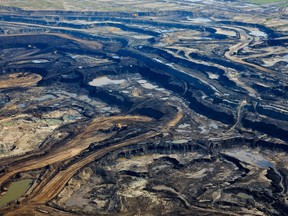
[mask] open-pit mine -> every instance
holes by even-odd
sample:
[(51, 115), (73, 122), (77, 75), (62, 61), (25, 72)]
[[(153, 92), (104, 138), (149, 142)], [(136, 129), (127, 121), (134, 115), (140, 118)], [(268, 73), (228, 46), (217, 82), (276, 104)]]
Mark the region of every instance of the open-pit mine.
[(0, 5), (0, 215), (19, 216), (118, 215), (132, 216), (185, 215), (288, 215), (288, 4), (286, 0), (160, 0), (133, 1), (71, 0), (22, 0), (1, 0)]

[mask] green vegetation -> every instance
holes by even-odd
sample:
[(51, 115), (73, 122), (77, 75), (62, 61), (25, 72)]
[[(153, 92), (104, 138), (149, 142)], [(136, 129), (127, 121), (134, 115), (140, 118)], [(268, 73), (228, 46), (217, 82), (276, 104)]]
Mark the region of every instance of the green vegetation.
[(133, 12), (141, 10), (142, 12), (146, 8), (142, 6), (146, 4), (150, 5), (149, 4), (153, 1), (152, 0), (148, 0), (143, 3), (139, 0), (134, 2), (132, 1), (126, 0), (120, 3), (115, 4), (114, 0), (109, 0), (105, 1), (101, 0), (40, 0), (0, 0), (0, 6), (7, 6), (16, 7), (28, 10), (61, 10), (84, 11), (108, 11), (106, 12), (115, 11), (131, 11)]
[(1, 0), (0, 3), (0, 5), (5, 6), (9, 6), (22, 8), (27, 9), (36, 9), (40, 10), (49, 9), (64, 9), (63, 2), (64, 1), (58, 0)]
[(245, 1), (253, 4), (264, 4), (279, 3), (284, 3), (287, 1), (279, 0), (247, 0), (249, 1)]
[(14, 125), (13, 121), (10, 121), (2, 123), (2, 126), (5, 127), (9, 127), (14, 126)]
[[(126, 11), (130, 9), (131, 10), (135, 9), (133, 4), (130, 3), (132, 2), (128, 2), (129, 7), (126, 7), (125, 3), (123, 4), (115, 5), (110, 2), (112, 1), (106, 1), (84, 0), (78, 1), (80, 0), (0, 0), (0, 6), (6, 6), (17, 7), (30, 10), (77, 10), (75, 11), (81, 10), (85, 10), (108, 11)], [(140, 9), (139, 6), (138, 9)]]
[[(151, 6), (154, 3), (153, 0), (147, 0), (140, 4), (138, 0), (134, 2), (130, 0), (126, 0), (116, 3), (112, 0), (105, 0), (107, 1), (99, 0), (80, 0), (82, 1), (76, 0), (0, 0), (0, 6), (8, 6), (17, 7), (25, 9), (36, 10), (72, 10), (77, 11), (81, 10), (88, 11), (92, 10), (97, 11), (125, 11), (129, 10), (134, 11), (138, 11), (140, 10), (145, 11), (146, 7), (144, 6), (147, 4)], [(287, 0), (237, 0), (240, 2), (242, 1), (248, 3), (260, 5), (265, 4), (277, 4), (277, 6), (282, 7), (287, 6)], [(167, 5), (171, 5), (168, 2)]]

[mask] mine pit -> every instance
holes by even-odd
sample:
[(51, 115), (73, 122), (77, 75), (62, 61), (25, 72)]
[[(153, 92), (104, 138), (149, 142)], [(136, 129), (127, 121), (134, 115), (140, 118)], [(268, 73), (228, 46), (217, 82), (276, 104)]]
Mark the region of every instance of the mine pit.
[(277, 2), (256, 5), (238, 1), (147, 1), (139, 3), (125, 0), (116, 4), (112, 1), (56, 1), (45, 4), (46, 9), (39, 11), (39, 2), (29, 3), (25, 0), (11, 5), (12, 0), (0, 2), (0, 31), (0, 214), (7, 215), (194, 215), (287, 215), (288, 210), (287, 179), (288, 122), (287, 97), (287, 35), (285, 28), (287, 9)]

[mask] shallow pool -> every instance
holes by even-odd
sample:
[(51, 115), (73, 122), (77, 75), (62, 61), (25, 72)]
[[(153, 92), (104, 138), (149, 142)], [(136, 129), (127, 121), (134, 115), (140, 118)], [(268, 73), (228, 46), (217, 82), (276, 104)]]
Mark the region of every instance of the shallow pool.
[(18, 199), (23, 195), (24, 195), (27, 190), (28, 190), (31, 185), (32, 181), (32, 179), (25, 179), (23, 180), (19, 180), (21, 181), (14, 182), (9, 185), (8, 190), (4, 195), (0, 197), (0, 207), (2, 207), (13, 201)]

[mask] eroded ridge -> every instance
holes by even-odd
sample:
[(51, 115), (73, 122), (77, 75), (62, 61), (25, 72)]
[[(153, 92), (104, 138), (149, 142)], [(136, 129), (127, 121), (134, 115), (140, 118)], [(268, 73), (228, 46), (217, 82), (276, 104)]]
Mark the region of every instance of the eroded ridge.
[[(141, 6), (125, 0), (116, 7), (108, 2), (95, 1), (97, 5), (85, 0), (81, 6), (65, 0), (58, 4), (47, 1), (48, 10), (39, 11), (23, 1), (17, 4), (25, 9), (0, 6), (0, 183), (1, 187), (0, 208), (3, 215), (164, 215), (208, 215), (286, 215), (288, 211), (287, 199), (288, 99), (287, 88), (288, 60), (287, 5), (278, 2), (262, 6), (235, 1), (231, 2), (221, 1), (147, 1)], [(77, 6), (84, 10), (76, 11)]]

